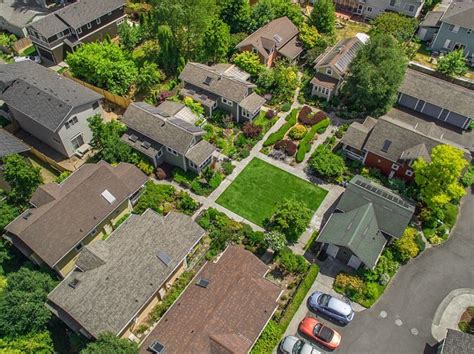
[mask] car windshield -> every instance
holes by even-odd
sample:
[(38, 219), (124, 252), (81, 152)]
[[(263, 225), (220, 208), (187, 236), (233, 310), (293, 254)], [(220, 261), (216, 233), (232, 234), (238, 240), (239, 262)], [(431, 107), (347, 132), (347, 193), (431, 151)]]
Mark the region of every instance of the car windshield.
[(302, 340), (298, 340), (294, 345), (292, 351), (293, 354), (299, 354), (304, 344)]
[(319, 297), (318, 301), (319, 305), (324, 306), (326, 307), (328, 304), (331, 297), (330, 296), (326, 294), (323, 294)]
[(318, 336), (320, 331), (322, 327), (322, 325), (318, 323), (319, 324), (316, 324), (313, 330), (313, 334), (316, 336)]

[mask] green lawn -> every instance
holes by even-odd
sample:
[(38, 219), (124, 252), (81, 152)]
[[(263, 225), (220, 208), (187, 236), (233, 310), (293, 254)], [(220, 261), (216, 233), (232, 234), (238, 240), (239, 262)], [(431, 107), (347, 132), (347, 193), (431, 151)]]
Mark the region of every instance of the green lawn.
[(254, 158), (217, 200), (217, 203), (258, 225), (263, 226), (265, 219), (270, 218), (273, 214), (278, 204), (286, 199), (295, 199), (304, 203), (311, 210), (316, 211), (326, 195), (327, 191), (311, 183), (297, 177), (259, 159)]

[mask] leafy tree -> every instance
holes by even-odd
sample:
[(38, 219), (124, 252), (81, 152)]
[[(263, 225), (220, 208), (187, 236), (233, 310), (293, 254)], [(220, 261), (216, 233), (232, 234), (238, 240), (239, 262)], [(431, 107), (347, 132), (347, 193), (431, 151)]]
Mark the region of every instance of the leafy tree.
[(99, 335), (98, 339), (94, 342), (89, 343), (85, 349), (81, 350), (80, 354), (131, 354), (138, 353), (138, 345), (130, 340), (119, 338), (112, 333), (107, 333), (107, 332)]
[(384, 12), (378, 16), (372, 22), (373, 27), (370, 32), (371, 37), (376, 34), (391, 34), (401, 43), (407, 42), (411, 40), (418, 26), (418, 20), (415, 18), (411, 18), (397, 13), (391, 12)]
[(412, 166), (415, 174), (415, 183), (419, 186), (421, 200), (431, 209), (435, 210), (441, 208), (451, 201), (460, 199), (465, 194), (465, 190), (459, 182), (459, 180), (464, 169), (468, 164), (464, 157), (463, 151), (450, 145), (438, 145), (431, 150), (431, 162), (427, 162), (422, 157), (415, 161)]
[(96, 115), (88, 119), (89, 125), (93, 135), (91, 142), (92, 147), (99, 150), (99, 157), (104, 160), (110, 163), (129, 162), (134, 163), (138, 163), (138, 156), (132, 152), (132, 148), (120, 140), (121, 135), (126, 131), (126, 127), (118, 121), (113, 121), (106, 123), (103, 121), (100, 115)]
[(282, 249), (286, 247), (287, 243), (286, 237), (281, 232), (275, 231), (271, 231), (264, 234), (264, 241), (267, 247), (274, 251), (274, 252), (278, 252), (282, 250)]
[(140, 90), (144, 92), (150, 91), (153, 87), (159, 83), (164, 77), (163, 73), (159, 69), (156, 63), (150, 62), (144, 62), (140, 68), (139, 73), (137, 80), (137, 85)]
[(315, 3), (309, 19), (309, 24), (315, 26), (320, 33), (329, 34), (335, 33), (335, 25), (336, 21), (335, 8), (332, 0), (317, 0)]
[(256, 4), (252, 6), (252, 12), (251, 16), (252, 22), (252, 26), (251, 30), (254, 31), (273, 20), (280, 17), (287, 16), (298, 28), (304, 21), (304, 17), (299, 6), (291, 2), (291, 0), (259, 0)]
[(41, 353), (39, 354), (54, 353), (54, 348), (53, 343), (49, 332), (43, 331), (44, 332), (35, 333), (24, 336), (13, 338), (0, 338), (0, 352), (5, 353), (15, 354), (28, 353)]
[[(13, 202), (19, 204), (27, 203), (36, 189), (43, 181), (42, 177), (40, 173), (40, 168), (32, 166), (26, 159), (19, 155), (13, 154), (3, 158), (4, 163), (3, 168), (4, 178), (11, 188), (9, 195), (9, 199)], [(14, 212), (11, 208), (10, 212)]]
[(121, 48), (116, 44), (106, 41), (102, 42), (93, 42), (84, 44), (79, 47), (72, 53), (68, 54), (66, 61), (70, 67), (71, 72), (77, 77), (86, 81), (98, 87), (106, 89), (111, 92), (118, 95), (125, 95), (128, 91), (130, 87), (137, 80), (138, 71), (135, 64)]
[(316, 27), (310, 25), (304, 22), (300, 28), (299, 38), (302, 43), (304, 48), (308, 50), (316, 46), (321, 39), (320, 37), (321, 37)]
[(407, 64), (407, 60), (403, 50), (393, 36), (385, 34), (379, 34), (372, 37), (367, 44), (358, 52), (356, 58), (351, 62), (349, 76), (346, 83), (341, 90), (341, 97), (343, 101), (355, 115), (363, 117), (369, 115), (377, 117), (385, 113), (392, 107), (396, 100), (398, 88), (401, 84), (403, 80)]
[(459, 49), (451, 52), (439, 58), (437, 65), (437, 71), (438, 71), (446, 75), (453, 76), (463, 76), (467, 73), (468, 69), (465, 58), (464, 54), (463, 49)]
[(160, 46), (157, 40), (151, 39), (153, 40), (148, 40), (144, 42), (139, 46), (134, 49), (132, 53), (132, 58), (138, 67), (142, 66), (146, 62), (155, 62), (155, 61), (159, 62), (161, 53), (160, 50)]
[(156, 37), (160, 45), (160, 49), (158, 59), (161, 65), (167, 74), (174, 74), (178, 68), (179, 64), (179, 56), (180, 58), (179, 50), (176, 44), (175, 39), (170, 26), (166, 25), (162, 25), (157, 28)]
[(294, 200), (286, 200), (280, 204), (277, 208), (270, 221), (273, 230), (279, 231), (285, 235), (289, 243), (292, 243), (296, 242), (311, 220), (312, 212), (308, 209), (304, 203)]
[(148, 181), (145, 188), (138, 201), (135, 207), (134, 212), (141, 214), (147, 209), (150, 208), (163, 215), (163, 204), (168, 203), (173, 201), (173, 197), (175, 193), (175, 189), (173, 186), (166, 184), (156, 184), (151, 181)]
[(4, 293), (0, 299), (0, 336), (6, 336), (13, 337), (36, 333), (46, 330), (47, 323), (51, 317), (51, 313), (44, 305), (47, 294), (55, 287), (55, 282), (49, 274), (44, 273), (23, 267), (18, 271), (14, 273), (10, 273), (7, 278), (7, 287)]
[(245, 51), (235, 55), (232, 59), (233, 63), (243, 70), (247, 72), (251, 75), (255, 77), (265, 68), (261, 63), (258, 55), (249, 51)]
[(287, 272), (294, 274), (301, 274), (306, 272), (309, 266), (309, 264), (303, 256), (294, 254), (287, 246), (279, 252), (278, 257), (278, 262), (281, 268)]
[(127, 51), (132, 51), (142, 40), (142, 34), (140, 26), (134, 25), (129, 25), (126, 21), (119, 26), (118, 30), (120, 39), (120, 43), (121, 47)]
[[(327, 49), (330, 46), (334, 45), (336, 38), (334, 35), (321, 35), (320, 33), (317, 39), (313, 36), (306, 38), (301, 38), (301, 31), (300, 34), (300, 39), (303, 43), (304, 46), (306, 40), (307, 42), (306, 46), (312, 46), (307, 51), (304, 57), (306, 64), (312, 66), (315, 59)], [(312, 39), (316, 39), (313, 43)]]
[(417, 230), (409, 226), (405, 231), (401, 238), (397, 239), (392, 243), (391, 247), (393, 251), (394, 256), (399, 262), (404, 263), (408, 262), (410, 259), (415, 257), (419, 254), (420, 250), (416, 241), (417, 234)]
[(248, 31), (249, 26), (250, 22), (250, 5), (249, 0), (219, 0), (220, 12), (220, 17), (225, 23), (229, 25), (231, 33), (245, 32)]
[(214, 19), (211, 23), (209, 27), (204, 34), (203, 39), (203, 55), (206, 61), (210, 62), (215, 63), (225, 60), (229, 49), (231, 39), (228, 25), (220, 19)]
[(12, 205), (7, 202), (8, 201), (2, 200), (4, 201), (0, 201), (0, 233), (2, 233), (6, 225), (7, 225), (20, 214), (20, 212), (19, 208)]
[(341, 177), (345, 170), (345, 166), (344, 159), (340, 156), (334, 153), (327, 147), (320, 145), (316, 149), (309, 162), (311, 169), (317, 174), (323, 177), (330, 177), (334, 178)]

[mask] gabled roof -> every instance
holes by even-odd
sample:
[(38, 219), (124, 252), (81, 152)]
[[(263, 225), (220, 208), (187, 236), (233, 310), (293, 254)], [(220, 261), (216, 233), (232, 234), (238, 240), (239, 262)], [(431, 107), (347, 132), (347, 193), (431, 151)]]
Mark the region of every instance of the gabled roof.
[[(133, 165), (126, 163), (121, 163), (114, 168), (103, 160), (96, 164), (85, 164), (60, 184), (51, 183), (40, 186), (31, 198), (31, 203), (37, 207), (30, 208), (9, 224), (5, 229), (16, 236), (22, 241), (47, 264), (52, 267), (107, 217), (142, 186), (148, 178), (140, 170)], [(106, 190), (115, 198), (107, 200), (104, 194)]]
[[(274, 20), (261, 27), (254, 32), (238, 44), (235, 48), (242, 48), (250, 45), (255, 48), (264, 58), (268, 58), (269, 54), (275, 49), (280, 52), (280, 50), (299, 34), (298, 28), (293, 24), (289, 18), (285, 16)], [(301, 47), (297, 47), (301, 50), (295, 55), (294, 50), (288, 50), (288, 54), (292, 53), (291, 56), (295, 57), (304, 49)], [(280, 54), (285, 55), (285, 50)]]
[[(203, 267), (175, 303), (161, 319), (143, 343), (140, 349), (140, 353), (148, 353), (148, 348), (154, 341), (158, 341), (164, 346), (167, 353), (247, 353), (251, 348), (275, 310), (278, 305), (277, 301), (281, 292), (281, 288), (263, 277), (270, 270), (263, 262), (250, 252), (238, 246), (229, 246), (215, 263), (210, 261)], [(200, 279), (209, 280), (207, 287), (196, 285)]]
[(52, 36), (71, 27), (76, 29), (126, 4), (124, 0), (80, 0), (66, 6), (35, 22), (29, 26), (47, 38)]
[[(472, 107), (474, 100), (474, 91), (436, 77), (417, 71), (413, 69), (407, 68), (404, 80), (399, 88), (399, 92), (403, 93), (432, 104), (449, 110), (460, 115), (470, 117), (474, 117)], [(472, 18), (474, 19), (474, 14)]]
[(77, 107), (100, 100), (102, 96), (91, 90), (41, 65), (37, 64), (32, 61), (25, 61), (16, 63), (0, 65), (0, 99), (4, 100), (8, 105), (23, 113), (42, 126), (53, 132), (57, 131), (62, 125), (71, 110)]
[(13, 154), (17, 154), (25, 152), (30, 150), (30, 147), (14, 136), (5, 130), (0, 128), (0, 159), (6, 156)]
[(363, 123), (355, 122), (351, 124), (341, 140), (342, 143), (350, 146), (358, 150), (362, 150), (371, 131), (377, 122), (376, 118), (367, 117)]
[[(94, 338), (106, 330), (118, 335), (134, 319), (137, 313), (163, 285), (185, 258), (193, 247), (204, 236), (205, 231), (188, 216), (173, 212), (164, 217), (149, 209), (141, 215), (133, 214), (104, 241), (98, 240), (84, 247), (76, 264), (82, 269), (76, 269), (57, 286), (48, 296), (49, 302), (60, 308), (82, 325)], [(69, 284), (74, 281), (74, 288)]]
[(199, 166), (205, 162), (213, 153), (217, 149), (213, 145), (203, 139), (189, 149), (185, 155), (185, 157), (194, 163)]
[(441, 354), (469, 354), (474, 352), (474, 334), (464, 333), (460, 331), (448, 328), (447, 331), (446, 337), (442, 345)]
[(423, 20), (420, 24), (420, 27), (439, 27), (440, 23), (440, 20), (444, 13), (443, 11), (429, 11), (425, 16)]
[(218, 68), (212, 67), (202, 64), (193, 62), (188, 62), (183, 70), (179, 75), (179, 79), (200, 89), (207, 91), (235, 102), (240, 103), (256, 86), (250, 82), (247, 81), (226, 71), (221, 71), (219, 66)]
[(380, 231), (373, 203), (369, 202), (368, 203), (344, 213), (333, 213), (318, 238), (318, 242), (327, 242), (338, 246), (342, 246), (350, 249), (367, 267), (372, 268), (376, 265), (377, 261), (387, 242), (387, 239)]
[(445, 12), (440, 21), (443, 22), (454, 25), (469, 29), (474, 29), (474, 2), (470, 1), (458, 1), (452, 3)]

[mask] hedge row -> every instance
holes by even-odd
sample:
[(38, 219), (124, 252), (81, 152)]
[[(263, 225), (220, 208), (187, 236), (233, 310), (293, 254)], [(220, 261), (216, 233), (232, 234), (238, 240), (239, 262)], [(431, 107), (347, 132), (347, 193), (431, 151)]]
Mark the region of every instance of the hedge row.
[(301, 163), (304, 159), (305, 156), (307, 152), (309, 152), (311, 146), (310, 143), (314, 137), (316, 133), (322, 129), (326, 129), (329, 125), (330, 123), (330, 118), (326, 118), (322, 121), (321, 121), (312, 127), (310, 130), (301, 141), (300, 141), (295, 159), (297, 163)]
[(296, 124), (297, 120), (297, 115), (298, 111), (297, 109), (293, 109), (290, 114), (286, 117), (287, 121), (283, 126), (281, 126), (279, 130), (271, 134), (270, 135), (264, 143), (263, 146), (269, 146), (274, 145), (277, 141), (282, 140), (287, 132), (292, 126)]
[(297, 311), (303, 302), (307, 294), (311, 288), (319, 272), (319, 267), (315, 264), (310, 266), (309, 270), (296, 291), (291, 302), (287, 307), (283, 315), (278, 320), (274, 318), (275, 319), (270, 320), (252, 349), (251, 354), (263, 353), (272, 353), (282, 338), (286, 330)]

